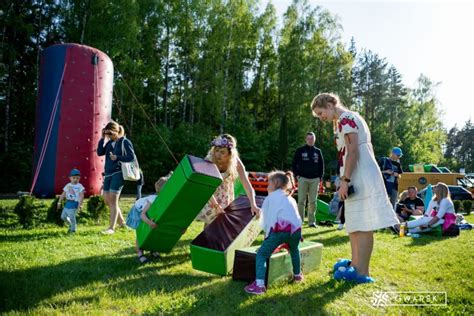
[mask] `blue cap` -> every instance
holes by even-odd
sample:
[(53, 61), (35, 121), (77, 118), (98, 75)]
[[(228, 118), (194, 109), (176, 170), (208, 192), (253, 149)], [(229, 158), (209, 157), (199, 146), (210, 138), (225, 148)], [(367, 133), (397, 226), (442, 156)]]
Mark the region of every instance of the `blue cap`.
[(69, 176), (80, 176), (80, 172), (79, 170), (74, 168), (74, 169), (71, 170)]
[(392, 153), (400, 157), (404, 155), (403, 154), (402, 149), (398, 147), (394, 147), (392, 150)]

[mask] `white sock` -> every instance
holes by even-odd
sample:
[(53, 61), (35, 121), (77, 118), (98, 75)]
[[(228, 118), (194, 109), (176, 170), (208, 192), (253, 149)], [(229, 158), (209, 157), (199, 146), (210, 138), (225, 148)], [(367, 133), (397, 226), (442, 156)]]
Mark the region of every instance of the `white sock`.
[(265, 285), (265, 284), (264, 280), (258, 279), (256, 279), (256, 285), (260, 287), (266, 286)]

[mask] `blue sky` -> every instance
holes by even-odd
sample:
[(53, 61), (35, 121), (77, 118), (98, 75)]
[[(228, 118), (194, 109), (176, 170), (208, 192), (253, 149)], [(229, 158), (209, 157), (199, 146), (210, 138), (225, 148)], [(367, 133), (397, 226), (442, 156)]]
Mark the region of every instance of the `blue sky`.
[[(420, 74), (424, 74), (434, 82), (440, 82), (436, 92), (445, 128), (452, 128), (456, 123), (459, 128), (470, 118), (474, 121), (474, 53), (473, 49), (474, 31), (474, 1), (398, 1), (352, 1), (346, 0), (320, 1), (308, 0), (312, 6), (320, 5), (339, 17), (339, 21), (343, 28), (342, 39), (347, 44), (353, 36), (358, 49), (370, 49), (396, 67), (402, 75), (404, 84), (413, 89)], [(272, 0), (280, 20), (287, 7), (291, 4), (292, 0)], [(261, 7), (264, 9), (269, 0), (262, 0)]]

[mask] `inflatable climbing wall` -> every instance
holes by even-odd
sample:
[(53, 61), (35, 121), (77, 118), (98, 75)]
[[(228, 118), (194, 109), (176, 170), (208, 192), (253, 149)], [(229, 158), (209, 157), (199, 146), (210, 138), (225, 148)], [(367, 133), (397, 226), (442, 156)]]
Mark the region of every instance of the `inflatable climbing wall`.
[(69, 181), (68, 176), (70, 170), (75, 167), (81, 171), (81, 182), (86, 190), (86, 196), (99, 193), (102, 185), (102, 174), (104, 163), (104, 157), (97, 157), (96, 152), (97, 144), (101, 136), (101, 130), (111, 119), (113, 84), (113, 64), (109, 57), (104, 53), (94, 48), (76, 44), (62, 44), (51, 46), (44, 50), (41, 57), (39, 91), (37, 103), (36, 116), (35, 141), (33, 167), (32, 192), (39, 197), (46, 197), (61, 193), (63, 187)]

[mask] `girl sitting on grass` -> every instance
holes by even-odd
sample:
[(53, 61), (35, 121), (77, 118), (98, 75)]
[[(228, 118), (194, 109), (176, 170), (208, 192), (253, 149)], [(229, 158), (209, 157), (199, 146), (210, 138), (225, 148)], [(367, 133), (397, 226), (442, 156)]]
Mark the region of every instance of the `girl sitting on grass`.
[[(136, 201), (129, 212), (126, 220), (126, 224), (130, 227), (136, 230), (140, 223), (142, 221), (149, 225), (151, 229), (155, 229), (158, 225), (150, 219), (147, 215), (147, 213), (159, 193), (172, 174), (172, 172), (166, 176), (160, 178), (155, 184), (155, 188), (156, 194), (141, 198)], [(138, 240), (135, 241), (138, 261), (143, 264), (149, 262), (149, 260), (144, 254), (143, 250), (138, 247)], [(158, 252), (151, 252), (151, 256), (156, 259), (161, 257)]]
[(246, 292), (252, 294), (262, 294), (266, 292), (265, 282), (266, 268), (266, 262), (276, 248), (280, 245), (284, 243), (288, 245), (293, 267), (294, 282), (301, 282), (303, 278), (300, 265), (300, 255), (298, 247), (301, 237), (301, 231), (302, 221), (298, 211), (297, 203), (291, 196), (294, 186), (294, 181), (292, 172), (274, 171), (268, 175), (268, 189), (269, 195), (265, 200), (262, 207), (261, 221), (262, 227), (265, 233), (265, 239), (257, 253), (256, 260), (256, 280), (245, 288)]

